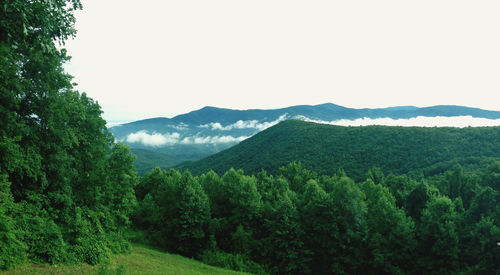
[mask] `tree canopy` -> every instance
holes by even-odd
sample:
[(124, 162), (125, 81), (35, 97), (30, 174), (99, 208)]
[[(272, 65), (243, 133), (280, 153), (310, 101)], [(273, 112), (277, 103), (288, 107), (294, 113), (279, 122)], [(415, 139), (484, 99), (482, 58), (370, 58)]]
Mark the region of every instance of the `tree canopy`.
[(7, 268), (28, 258), (33, 260), (52, 263), (61, 262), (84, 262), (95, 264), (107, 258), (110, 253), (128, 250), (128, 245), (120, 232), (130, 224), (129, 215), (135, 205), (134, 187), (136, 179), (132, 156), (128, 148), (115, 143), (102, 118), (100, 106), (85, 94), (77, 91), (70, 75), (65, 72), (62, 65), (70, 59), (63, 47), (66, 40), (75, 35), (73, 12), (82, 7), (78, 0), (25, 1), (15, 0), (5, 0), (0, 7), (0, 218), (0, 268)]
[[(247, 175), (241, 170), (230, 169), (221, 176), (212, 171), (195, 178), (188, 172), (154, 170), (142, 177), (137, 188), (143, 195), (133, 219), (137, 227), (147, 232), (153, 242), (168, 250), (199, 258), (208, 263), (248, 272), (280, 274), (455, 274), (460, 272), (494, 274), (500, 270), (498, 258), (499, 218), (499, 194), (496, 190), (497, 161), (490, 160), (487, 168), (481, 165), (466, 168), (456, 165), (432, 176), (415, 178), (409, 175), (385, 175), (379, 167), (370, 169), (363, 180), (355, 182), (341, 170), (330, 176), (308, 170), (299, 163), (291, 163), (279, 169), (279, 174), (270, 175), (263, 170), (255, 175)], [(471, 202), (464, 205), (462, 198), (469, 198)], [(184, 194), (190, 194), (189, 205)], [(157, 242), (162, 238), (168, 238), (165, 242)], [(189, 213), (180, 210), (189, 207)]]

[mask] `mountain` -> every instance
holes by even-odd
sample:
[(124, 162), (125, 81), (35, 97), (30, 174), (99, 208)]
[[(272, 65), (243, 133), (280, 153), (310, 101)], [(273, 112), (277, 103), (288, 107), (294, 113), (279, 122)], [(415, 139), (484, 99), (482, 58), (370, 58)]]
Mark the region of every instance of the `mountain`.
[(220, 174), (231, 168), (242, 169), (248, 173), (255, 173), (264, 168), (271, 173), (275, 173), (279, 167), (293, 161), (300, 161), (305, 168), (326, 174), (333, 174), (339, 169), (344, 169), (347, 174), (356, 179), (362, 178), (369, 169), (375, 166), (381, 167), (383, 171), (399, 174), (428, 167), (434, 164), (459, 158), (476, 157), (500, 157), (500, 127), (477, 127), (463, 128), (441, 127), (437, 128), (419, 127), (372, 126), (358, 127), (349, 127), (319, 124), (295, 120), (289, 120), (280, 123), (257, 134), (233, 147), (198, 161), (181, 165), (177, 168), (188, 169), (196, 175), (212, 170)]
[(134, 164), (136, 168), (136, 170), (139, 175), (143, 175), (148, 172), (155, 167), (159, 167), (166, 170), (184, 162), (194, 160), (188, 158), (174, 157), (163, 153), (157, 152), (141, 149), (131, 149), (131, 152), (136, 156), (136, 160)]
[[(490, 111), (460, 106), (437, 106), (421, 108), (413, 106), (404, 106), (374, 109), (356, 109), (328, 103), (319, 105), (301, 105), (278, 109), (266, 110), (255, 109), (245, 110), (236, 110), (211, 107), (207, 107), (171, 118), (153, 118), (109, 127), (116, 140), (127, 143), (132, 149), (140, 149), (165, 154), (173, 158), (187, 160), (196, 160), (216, 153), (235, 145), (244, 140), (284, 120), (295, 119), (310, 121), (328, 122), (342, 120), (351, 120), (367, 118), (372, 119), (382, 118), (393, 119), (408, 119), (421, 116), (426, 117), (449, 117), (466, 116), (487, 119), (500, 119), (500, 111)], [(136, 163), (153, 163), (143, 158), (145, 154), (140, 154)], [(156, 162), (166, 167), (170, 161), (164, 162)], [(143, 169), (149, 169), (154, 167), (144, 166)], [(161, 155), (158, 159), (165, 159)]]

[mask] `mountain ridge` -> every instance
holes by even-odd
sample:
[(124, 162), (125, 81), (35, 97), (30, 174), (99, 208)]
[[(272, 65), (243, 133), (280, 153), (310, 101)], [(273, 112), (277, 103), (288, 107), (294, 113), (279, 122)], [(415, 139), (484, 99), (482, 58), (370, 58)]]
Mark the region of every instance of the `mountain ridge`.
[[(109, 128), (116, 141), (124, 142), (133, 149), (142, 149), (162, 153), (175, 158), (195, 160), (224, 150), (284, 120), (297, 119), (327, 123), (334, 121), (353, 121), (359, 119), (374, 119), (385, 118), (395, 120), (422, 117), (461, 117), (466, 116), (492, 120), (500, 126), (500, 111), (492, 111), (462, 106), (450, 105), (442, 105), (426, 107), (404, 106), (399, 106), (383, 108), (364, 108), (358, 109), (345, 107), (331, 103), (326, 103), (315, 105), (299, 105), (273, 109), (258, 109), (238, 110), (209, 106), (170, 118), (160, 117), (145, 119), (115, 126)], [(149, 161), (145, 161), (139, 158), (138, 162), (156, 164)], [(163, 156), (157, 159), (165, 159)]]
[[(141, 123), (145, 123), (151, 121), (166, 121), (174, 123), (200, 123), (207, 122), (206, 114), (212, 114), (218, 111), (217, 117), (226, 122), (233, 123), (238, 120), (229, 121), (220, 115), (229, 114), (243, 114), (248, 113), (246, 116), (254, 115), (260, 112), (268, 114), (288, 112), (294, 114), (303, 111), (320, 110), (339, 111), (339, 110), (352, 112), (348, 117), (361, 118), (365, 117), (370, 118), (382, 118), (386, 117), (393, 118), (397, 118), (423, 116), (458, 116), (469, 115), (473, 117), (477, 117), (495, 119), (500, 119), (500, 111), (482, 109), (480, 108), (455, 105), (438, 105), (423, 107), (412, 106), (412, 105), (375, 108), (351, 108), (331, 103), (325, 103), (314, 105), (296, 105), (282, 108), (264, 109), (253, 108), (251, 109), (234, 109), (208, 106), (169, 118), (167, 117), (156, 117), (138, 120), (117, 125), (111, 127)], [(242, 121), (245, 116), (242, 116), (237, 119)], [(401, 115), (405, 112), (409, 112), (409, 115)], [(200, 120), (198, 117), (204, 117)], [(215, 119), (211, 116), (210, 119)]]
[(290, 162), (299, 161), (303, 163), (305, 168), (327, 174), (335, 173), (339, 169), (344, 169), (346, 173), (354, 178), (362, 178), (367, 171), (374, 166), (380, 166), (385, 171), (393, 173), (407, 173), (416, 169), (421, 169), (442, 162), (458, 158), (475, 157), (500, 157), (500, 127), (477, 127), (465, 128), (443, 127), (436, 128), (426, 127), (378, 126), (351, 127), (320, 124), (295, 120), (287, 120), (265, 130), (246, 140), (228, 149), (194, 162), (181, 164), (176, 168), (189, 170), (196, 175), (213, 170), (219, 174), (231, 168), (242, 169), (248, 173), (257, 173), (262, 169), (271, 172), (277, 172), (278, 168)]

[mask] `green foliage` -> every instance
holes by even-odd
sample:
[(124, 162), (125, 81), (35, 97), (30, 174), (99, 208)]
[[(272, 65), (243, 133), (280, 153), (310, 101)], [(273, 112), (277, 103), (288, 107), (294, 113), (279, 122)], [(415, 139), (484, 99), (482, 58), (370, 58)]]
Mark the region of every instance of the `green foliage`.
[(44, 262), (53, 263), (61, 262), (67, 260), (65, 249), (66, 249), (61, 230), (55, 223), (54, 221), (47, 217), (48, 213), (42, 210), (34, 208), (29, 205), (24, 205), (25, 211), (23, 214), (20, 225), (24, 233), (25, 233), (23, 242), (27, 245), (29, 256), (35, 260)]
[[(255, 175), (245, 175), (242, 170), (230, 169), (220, 177), (212, 171), (195, 178), (189, 173), (182, 174), (175, 170), (166, 171), (156, 169), (147, 174), (137, 187), (143, 197), (139, 204), (138, 224), (150, 234), (159, 246), (169, 250), (196, 257), (207, 263), (234, 269), (260, 273), (264, 271), (273, 274), (451, 274), (463, 272), (493, 274), (498, 271), (497, 242), (499, 231), (498, 219), (500, 212), (498, 192), (492, 188), (496, 186), (496, 165), (476, 166), (492, 161), (476, 159), (464, 167), (446, 164), (448, 168), (430, 176), (385, 175), (380, 168), (369, 169), (365, 181), (357, 184), (341, 169), (332, 176), (320, 175), (303, 167), (301, 163), (293, 162), (279, 169), (279, 175), (270, 175), (264, 170)], [(193, 207), (189, 212), (180, 211), (188, 196)], [(193, 192), (185, 182), (203, 188), (200, 192)], [(189, 240), (195, 240), (198, 246), (192, 246)], [(201, 211), (206, 203), (209, 211)], [(471, 202), (464, 204), (462, 198)], [(203, 221), (200, 225), (194, 221)]]
[(473, 249), (470, 253), (470, 258), (472, 265), (476, 270), (476, 272), (485, 274), (495, 270), (498, 272), (500, 269), (500, 246), (496, 244), (496, 240), (500, 240), (500, 226), (490, 217), (485, 217), (475, 224), (470, 234)]
[(500, 161), (496, 161), (491, 164), (490, 164), (488, 168), (487, 173), (484, 179), (483, 185), (488, 186), (489, 186), (500, 193)]
[(458, 258), (459, 248), (459, 236), (457, 230), (457, 214), (454, 209), (454, 204), (448, 197), (440, 196), (432, 196), (422, 213), (421, 221), (418, 225), (417, 235), (419, 254), (420, 268), (431, 274), (451, 274), (456, 272), (459, 266)]
[(110, 249), (107, 244), (108, 239), (106, 237), (106, 233), (102, 225), (99, 221), (99, 214), (91, 210), (75, 208), (74, 219), (70, 224), (72, 225), (71, 229), (71, 234), (75, 237), (73, 245), (69, 249), (71, 254), (76, 262), (83, 262), (94, 265), (107, 260), (111, 253)]
[[(394, 197), (396, 201), (396, 205), (399, 207), (408, 206), (409, 202), (413, 206), (414, 201), (408, 202), (408, 199), (410, 194), (414, 191), (418, 184), (405, 176), (398, 176), (391, 174), (383, 179), (383, 185), (389, 188), (390, 192)], [(414, 200), (416, 194), (413, 194), (411, 199)]]
[[(105, 215), (101, 221), (106, 231), (111, 234), (115, 234), (116, 241), (123, 242), (122, 233), (131, 223), (130, 217), (137, 205), (134, 187), (138, 184), (133, 163), (135, 158), (131, 153), (129, 148), (121, 143), (117, 143), (112, 147), (106, 163), (106, 184), (102, 187), (101, 192), (102, 204), (100, 208), (96, 208)], [(124, 252), (123, 247), (120, 245), (114, 249), (114, 252)]]
[(200, 184), (193, 178), (189, 172), (185, 172), (183, 176), (180, 188), (181, 188), (176, 207), (179, 214), (173, 217), (174, 219), (180, 216), (178, 227), (179, 228), (171, 228), (172, 233), (171, 235), (178, 239), (178, 250), (183, 253), (189, 255), (193, 255), (205, 248), (207, 239), (207, 230), (210, 214), (210, 208), (208, 198), (205, 193)]
[(364, 252), (366, 259), (371, 266), (370, 270), (365, 271), (369, 273), (375, 273), (400, 274), (407, 270), (411, 269), (412, 256), (416, 246), (415, 235), (415, 228), (414, 223), (411, 218), (406, 216), (404, 210), (400, 209), (396, 207), (395, 199), (387, 188), (379, 184), (374, 184), (371, 176), (368, 180), (361, 184), (360, 188), (366, 196), (367, 213), (366, 216), (366, 234), (364, 239), (365, 247)]
[(15, 206), (13, 202), (13, 198), (10, 192), (10, 185), (5, 174), (0, 174), (0, 269), (8, 269), (24, 261), (26, 247), (24, 243), (20, 241), (20, 232), (16, 230), (14, 221), (11, 217)]
[(424, 209), (432, 194), (430, 188), (427, 183), (423, 182), (418, 183), (408, 196), (406, 200), (406, 208), (407, 214), (411, 217), (416, 221), (420, 221), (421, 216)]
[(207, 246), (208, 234), (208, 226), (210, 215), (210, 207), (209, 200), (198, 180), (188, 172), (181, 175), (179, 172), (175, 171), (166, 172), (158, 168), (147, 174), (137, 188), (145, 188), (149, 184), (157, 188), (148, 193), (140, 203), (139, 211), (134, 217), (136, 224), (141, 227), (150, 229), (152, 237), (164, 248), (185, 255), (192, 256), (196, 254)]
[(308, 265), (310, 255), (304, 246), (303, 238), (305, 237), (305, 232), (299, 220), (299, 213), (295, 201), (296, 197), (296, 193), (290, 190), (288, 181), (281, 177), (275, 179), (264, 172), (257, 174), (259, 190), (262, 194), (263, 205), (262, 216), (262, 221), (257, 234), (262, 236), (259, 247), (261, 255), (260, 261), (265, 265), (269, 267), (270, 273), (275, 274), (279, 273), (292, 274), (297, 274), (304, 273), (310, 269)]
[(131, 149), (132, 152), (137, 158), (134, 163), (134, 165), (139, 175), (143, 176), (155, 167), (158, 167), (162, 169), (169, 169), (179, 164), (193, 159), (187, 157), (177, 156), (173, 156), (157, 151), (150, 151), (150, 150), (134, 148), (135, 149)]
[(476, 194), (472, 200), (471, 205), (467, 212), (467, 217), (471, 222), (475, 222), (479, 221), (482, 217), (489, 216), (493, 216), (495, 212), (496, 208), (498, 204), (499, 193), (488, 186), (487, 186), (480, 189)]
[(243, 171), (235, 171), (234, 169), (230, 169), (221, 179), (221, 186), (218, 188), (223, 188), (229, 196), (227, 196), (223, 202), (224, 206), (230, 211), (228, 222), (233, 226), (242, 225), (248, 225), (248, 221), (252, 221), (257, 216), (260, 211), (261, 205), (261, 196), (257, 189), (256, 178), (243, 175)]
[(82, 261), (93, 264), (108, 260), (111, 251), (120, 253), (129, 247), (120, 233), (130, 224), (129, 216), (135, 205), (134, 187), (136, 182), (132, 156), (127, 148), (120, 144), (115, 144), (102, 119), (100, 106), (85, 94), (75, 91), (72, 77), (64, 72), (63, 65), (69, 59), (65, 50), (55, 44), (63, 45), (66, 39), (75, 34), (73, 12), (81, 8), (79, 0), (43, 1), (28, 1), (11, 0), (2, 2), (0, 10), (0, 176), (0, 230), (0, 250), (7, 251), (0, 256), (0, 269), (9, 268), (26, 257), (34, 261), (52, 263)]

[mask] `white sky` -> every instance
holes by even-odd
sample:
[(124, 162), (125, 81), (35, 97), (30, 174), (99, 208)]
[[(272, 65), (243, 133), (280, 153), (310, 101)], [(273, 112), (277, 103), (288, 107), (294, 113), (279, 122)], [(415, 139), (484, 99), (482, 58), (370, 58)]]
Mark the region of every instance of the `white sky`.
[(98, 101), (104, 111), (104, 118), (108, 120), (134, 120), (159, 116), (170, 117), (209, 105), (237, 109), (286, 107), (290, 105), (332, 103), (355, 108), (371, 108), (404, 105), (427, 106), (442, 104), (462, 105), (500, 111), (500, 1), (421, 0), (417, 1), (394, 0), (332, 1), (215, 0), (139, 1), (117, 0), (82, 0), (84, 10), (77, 13), (77, 37), (65, 45), (73, 59), (65, 68), (75, 77), (79, 89)]

